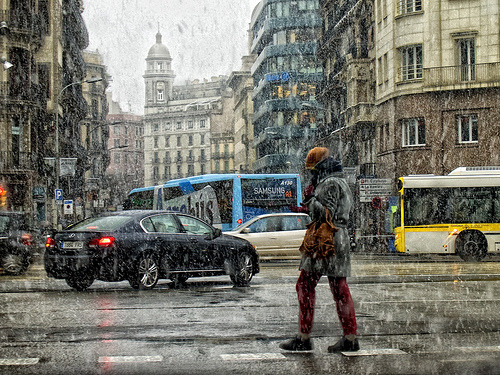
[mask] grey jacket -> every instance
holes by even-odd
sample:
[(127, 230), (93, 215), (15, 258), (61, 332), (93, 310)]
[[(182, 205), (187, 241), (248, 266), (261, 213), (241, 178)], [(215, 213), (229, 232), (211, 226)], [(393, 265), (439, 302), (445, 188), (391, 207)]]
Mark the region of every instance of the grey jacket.
[(349, 216), (353, 201), (351, 191), (344, 178), (342, 172), (332, 172), (333, 164), (333, 159), (329, 158), (317, 164), (315, 169), (319, 170), (318, 178), (318, 182), (314, 190), (314, 194), (306, 203), (309, 210), (309, 214), (313, 220), (325, 221), (323, 205), (328, 208), (332, 214), (333, 222), (339, 231), (335, 233), (335, 255), (324, 259), (316, 259), (303, 255), (301, 260), (300, 269), (308, 272), (321, 274), (329, 276), (344, 277), (350, 276), (350, 247), (349, 234), (347, 228)]

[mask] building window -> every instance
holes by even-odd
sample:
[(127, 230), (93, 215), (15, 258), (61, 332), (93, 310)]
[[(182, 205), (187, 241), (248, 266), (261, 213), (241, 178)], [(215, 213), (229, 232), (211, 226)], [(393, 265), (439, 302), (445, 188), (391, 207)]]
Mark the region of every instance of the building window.
[(474, 143), (478, 142), (478, 126), (477, 115), (474, 114), (470, 115), (463, 115), (457, 116), (458, 130), (458, 139), (459, 143)]
[(422, 0), (399, 0), (399, 14), (402, 15), (409, 14), (422, 11)]
[(225, 172), (229, 172), (229, 161), (225, 160), (227, 161), (224, 161), (224, 170)]
[(50, 10), (49, 1), (47, 0), (39, 0), (38, 3), (38, 12), (41, 19), (41, 28), (44, 34), (49, 35), (50, 33), (50, 21), (51, 19), (50, 14)]
[(116, 138), (112, 141), (114, 141), (113, 147), (117, 148), (120, 147), (120, 139), (116, 139)]
[(425, 145), (425, 120), (421, 118), (414, 118), (410, 119), (402, 119), (402, 146), (420, 146)]
[(405, 81), (417, 79), (421, 79), (422, 77), (423, 64), (422, 53), (422, 46), (420, 45), (411, 46), (405, 47), (401, 49), (401, 66), (400, 73), (401, 81)]
[(120, 164), (120, 154), (118, 153), (114, 153), (114, 163), (116, 164)]
[(195, 172), (194, 174), (194, 165), (190, 164), (188, 166), (188, 176), (194, 176)]
[(206, 165), (202, 164), (200, 166), (200, 172), (201, 174), (205, 174), (205, 166)]
[(158, 137), (154, 137), (154, 148), (158, 148)]
[(191, 135), (189, 135), (188, 140), (188, 145), (191, 146), (193, 145), (193, 136)]
[(205, 144), (205, 134), (201, 134), (200, 137), (200, 144), (203, 145)]
[(457, 41), (458, 49), (458, 55), (460, 67), (460, 76), (462, 81), (468, 81), (475, 80), (475, 42), (474, 38), (469, 38), (465, 39), (461, 39)]
[(182, 156), (181, 151), (177, 151), (177, 162), (182, 162)]
[(171, 137), (167, 136), (165, 138), (165, 147), (170, 147), (170, 138)]
[(157, 100), (159, 101), (163, 101), (164, 99), (164, 93), (163, 89), (158, 89), (157, 92)]
[(200, 154), (200, 158), (201, 160), (205, 160), (205, 150), (203, 149), (201, 149)]
[(169, 122), (167, 122), (165, 126), (165, 130), (168, 131), (171, 129), (171, 123)]
[(188, 129), (193, 129), (194, 125), (193, 127), (193, 121), (188, 121)]
[(119, 126), (115, 126), (114, 125), (113, 130), (114, 135), (119, 135), (120, 133), (120, 128)]
[(182, 123), (181, 122), (177, 122), (177, 129), (182, 129)]
[(154, 123), (153, 126), (153, 130), (154, 132), (158, 132), (159, 130), (159, 125), (158, 123)]
[(200, 120), (200, 128), (205, 128), (205, 120)]
[(177, 136), (177, 146), (180, 147), (181, 145), (181, 136)]
[(154, 166), (153, 169), (153, 179), (157, 180), (158, 178), (159, 180), (159, 168), (158, 166)]
[(153, 164), (154, 163), (159, 163), (159, 157), (158, 152), (154, 152)]

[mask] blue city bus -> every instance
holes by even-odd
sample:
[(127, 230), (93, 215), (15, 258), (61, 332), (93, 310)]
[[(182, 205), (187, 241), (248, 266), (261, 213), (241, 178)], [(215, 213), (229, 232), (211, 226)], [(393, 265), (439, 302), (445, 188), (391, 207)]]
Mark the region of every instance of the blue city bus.
[(191, 214), (225, 231), (231, 230), (253, 217), (264, 213), (289, 212), (291, 206), (300, 206), (302, 200), (300, 174), (209, 174), (171, 180), (162, 185), (137, 188), (129, 192), (124, 208), (129, 209), (150, 209), (171, 210)]

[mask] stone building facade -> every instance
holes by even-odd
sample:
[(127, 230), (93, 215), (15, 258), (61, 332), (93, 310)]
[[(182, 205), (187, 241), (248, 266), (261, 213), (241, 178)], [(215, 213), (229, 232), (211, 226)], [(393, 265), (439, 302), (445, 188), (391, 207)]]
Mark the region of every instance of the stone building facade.
[[(54, 201), (56, 148), (61, 158), (77, 158), (75, 177), (60, 179), (60, 187), (67, 193), (66, 198), (82, 196), (86, 157), (80, 134), (80, 121), (86, 117), (87, 103), (83, 97), (81, 84), (77, 84), (85, 79), (86, 69), (81, 53), (88, 44), (88, 33), (82, 17), (83, 2), (79, 0), (60, 1), (56, 0), (34, 0), (30, 1), (5, 1), (0, 3), (0, 19), (2, 27), (0, 31), (0, 53), (10, 65), (4, 65), (0, 69), (0, 130), (3, 135), (0, 140), (0, 183), (7, 189), (7, 198), (3, 209), (25, 211), (31, 214), (35, 222), (49, 221), (55, 223), (56, 218)], [(60, 136), (56, 138), (56, 127)]]
[[(144, 76), (146, 91), (144, 115), (144, 182), (146, 186), (159, 184), (171, 179), (204, 174), (234, 169), (234, 157), (232, 127), (233, 121), (231, 92), (227, 89), (227, 76), (214, 77), (209, 80), (187, 82), (183, 85), (174, 85), (175, 74), (171, 68), (172, 59), (166, 46), (162, 44), (160, 32), (158, 32), (155, 43), (150, 49), (146, 58), (147, 66)], [(212, 153), (218, 150), (216, 160), (212, 160)]]
[[(319, 0), (323, 27), (317, 54), (323, 62), (325, 78), (318, 97), (326, 109), (325, 126), (317, 143), (329, 147), (351, 172), (358, 182), (356, 186), (357, 222), (358, 233), (367, 237), (382, 237), (390, 234), (391, 206), (397, 199), (397, 178), (410, 174), (447, 174), (459, 166), (483, 166), (500, 165), (499, 143), (500, 91), (500, 31), (498, 21), (500, 5), (486, 0), (437, 2), (430, 0), (347, 0), (343, 1)], [(370, 202), (362, 201), (359, 194), (359, 181), (368, 178), (383, 178), (392, 182), (392, 195), (383, 196), (385, 212), (373, 208)]]

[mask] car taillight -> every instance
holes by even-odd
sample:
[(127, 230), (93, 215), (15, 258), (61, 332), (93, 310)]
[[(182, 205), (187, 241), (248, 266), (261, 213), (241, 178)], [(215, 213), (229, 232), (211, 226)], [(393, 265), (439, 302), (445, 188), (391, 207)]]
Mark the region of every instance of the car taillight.
[(31, 234), (29, 233), (23, 233), (20, 238), (22, 244), (24, 245), (31, 246), (33, 243), (33, 238)]
[(89, 247), (93, 248), (102, 247), (110, 247), (114, 244), (115, 238), (110, 236), (106, 236), (108, 237), (103, 237), (96, 239), (91, 240), (89, 244)]
[(54, 248), (56, 244), (55, 240), (51, 237), (48, 237), (46, 241), (46, 245), (45, 243), (46, 248)]

